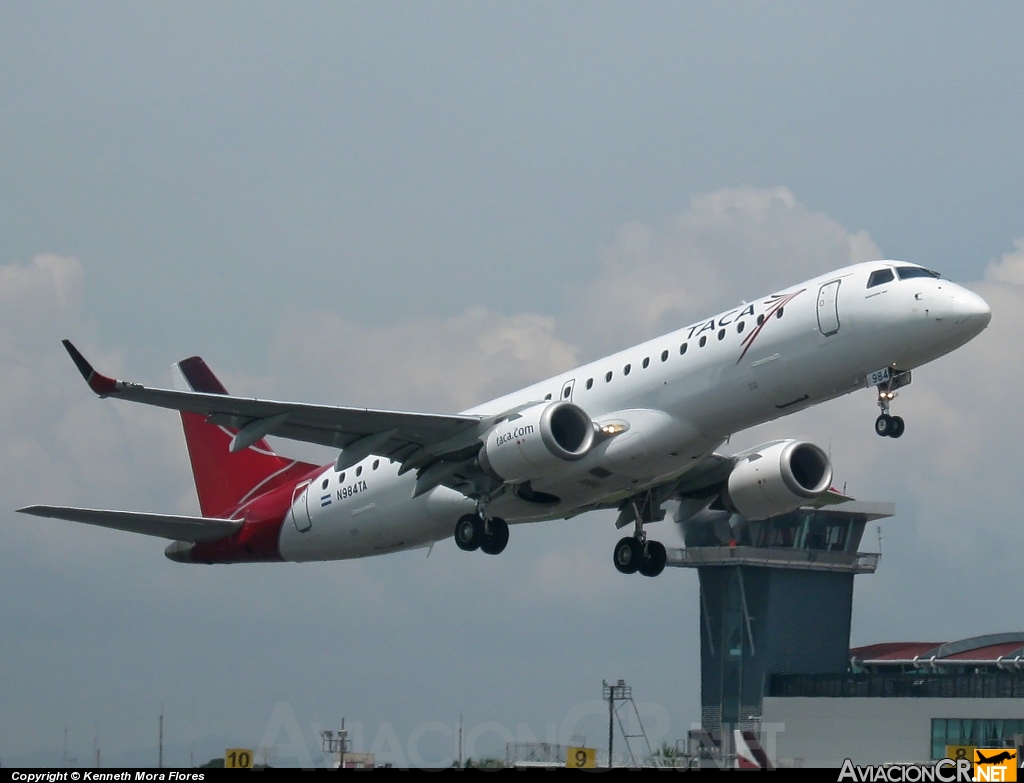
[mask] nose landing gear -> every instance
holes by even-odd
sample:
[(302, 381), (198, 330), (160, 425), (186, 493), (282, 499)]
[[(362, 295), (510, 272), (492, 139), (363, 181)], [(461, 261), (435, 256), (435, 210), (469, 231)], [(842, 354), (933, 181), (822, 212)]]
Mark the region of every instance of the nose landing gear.
[(886, 437), (898, 438), (904, 433), (905, 427), (905, 423), (901, 416), (891, 416), (884, 413), (875, 420), (875, 431), (879, 436)]
[(890, 403), (897, 395), (896, 389), (909, 384), (911, 380), (910, 372), (893, 373), (890, 375), (886, 369), (885, 373), (887, 377), (884, 382), (877, 385), (878, 393), (877, 404), (881, 412), (874, 424), (876, 434), (883, 437), (900, 438), (905, 430), (905, 423), (902, 417), (890, 415)]

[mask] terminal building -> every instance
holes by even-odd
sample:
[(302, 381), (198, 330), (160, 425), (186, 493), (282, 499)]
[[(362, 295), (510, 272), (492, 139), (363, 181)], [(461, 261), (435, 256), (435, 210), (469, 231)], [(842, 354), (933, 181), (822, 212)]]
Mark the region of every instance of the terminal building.
[(970, 748), (969, 758), (975, 748), (1021, 748), (1024, 744), (1024, 633), (1002, 633), (938, 644), (933, 642), (882, 644), (852, 649), (848, 671), (831, 674), (773, 674), (767, 679), (762, 709), (762, 727), (786, 727), (776, 735), (775, 750), (782, 764), (787, 760), (817, 766), (841, 766), (844, 758), (870, 763), (937, 760), (955, 754), (955, 748)]
[(689, 754), (699, 766), (733, 766), (735, 731), (753, 740), (774, 766), (841, 766), (847, 757), (859, 764), (930, 761), (976, 748), (1021, 748), (1024, 744), (1024, 633), (1004, 633), (951, 642), (897, 642), (850, 649), (854, 577), (876, 571), (880, 553), (859, 552), (866, 524), (894, 515), (893, 504), (854, 501), (817, 509), (803, 509), (751, 525), (727, 545), (708, 528), (684, 529), (686, 548), (669, 551), (669, 566), (697, 568), (700, 582), (701, 729), (690, 733)]

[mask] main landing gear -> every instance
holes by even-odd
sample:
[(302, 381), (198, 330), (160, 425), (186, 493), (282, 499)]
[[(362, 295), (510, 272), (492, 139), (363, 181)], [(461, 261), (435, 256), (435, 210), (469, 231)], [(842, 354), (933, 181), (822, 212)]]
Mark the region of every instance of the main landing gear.
[(479, 548), (483, 552), (490, 555), (500, 554), (505, 548), (509, 539), (509, 531), (507, 523), (502, 519), (495, 517), (486, 517), (482, 505), (476, 514), (467, 514), (459, 518), (455, 526), (454, 537), (456, 545), (464, 551), (473, 551)]
[(613, 559), (616, 569), (621, 573), (626, 574), (639, 573), (644, 576), (651, 577), (657, 576), (664, 570), (667, 559), (667, 551), (663, 544), (657, 541), (642, 541), (632, 536), (627, 536), (618, 542), (613, 551)]
[(651, 577), (657, 576), (664, 570), (667, 560), (667, 552), (665, 546), (657, 541), (649, 541), (643, 529), (644, 517), (635, 499), (632, 501), (635, 526), (634, 534), (623, 538), (617, 543), (613, 551), (613, 561), (616, 568), (620, 573), (627, 574), (639, 573), (644, 576)]

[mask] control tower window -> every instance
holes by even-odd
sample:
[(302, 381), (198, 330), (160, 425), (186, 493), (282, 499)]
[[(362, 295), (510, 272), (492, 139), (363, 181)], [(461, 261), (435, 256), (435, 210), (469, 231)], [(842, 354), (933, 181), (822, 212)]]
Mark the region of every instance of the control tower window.
[(867, 284), (867, 288), (870, 288), (885, 284), (894, 280), (894, 275), (892, 269), (888, 268), (872, 271)]

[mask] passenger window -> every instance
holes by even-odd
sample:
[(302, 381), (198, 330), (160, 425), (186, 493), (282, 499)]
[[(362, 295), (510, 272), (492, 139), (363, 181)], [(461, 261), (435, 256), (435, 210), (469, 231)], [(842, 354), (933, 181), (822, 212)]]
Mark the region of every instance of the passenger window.
[(663, 362), (667, 361), (669, 354), (669, 352), (670, 351), (666, 350), (662, 352), (661, 357), (661, 361)]
[(687, 351), (688, 345), (688, 343), (684, 342), (680, 347), (679, 351), (680, 355), (684, 355)]
[(631, 364), (626, 364), (623, 371), (624, 375), (628, 376), (630, 372), (631, 368)]
[(362, 469), (361, 465), (356, 468), (355, 474), (357, 477), (361, 475)]
[(707, 340), (707, 336), (702, 336), (699, 341), (699, 347), (703, 348), (706, 344)]
[(745, 322), (741, 321), (737, 323), (736, 327), (737, 333), (741, 333), (743, 332), (745, 327)]
[(323, 489), (327, 489), (329, 481), (325, 478), (322, 482), (321, 484), (321, 488)]
[(875, 287), (890, 282), (895, 278), (892, 270), (888, 268), (872, 271), (867, 284), (867, 288)]
[(723, 340), (727, 331), (723, 328), (719, 330), (717, 337), (719, 341)]
[(379, 466), (379, 460), (375, 460), (372, 465), (372, 470), (377, 470)]
[(783, 316), (784, 309), (785, 308), (781, 307), (776, 311), (776, 315), (775, 313), (777, 319), (781, 319)]
[(592, 388), (593, 384), (593, 378), (589, 378), (586, 383), (586, 389), (589, 390)]
[(547, 400), (551, 400), (552, 398), (552, 394), (549, 393), (545, 395), (544, 399)]
[(649, 366), (650, 362), (650, 361), (649, 357), (645, 357), (642, 363), (643, 370), (644, 369), (645, 369)]
[(572, 391), (571, 387), (566, 387), (563, 391), (563, 399), (568, 399), (570, 396)]
[(344, 483), (346, 475), (344, 471), (338, 476), (339, 484)]
[(764, 316), (763, 314), (759, 314), (757, 318), (757, 323), (759, 326), (763, 324), (764, 320)]
[(606, 374), (606, 383), (611, 381), (613, 374), (610, 370)]

